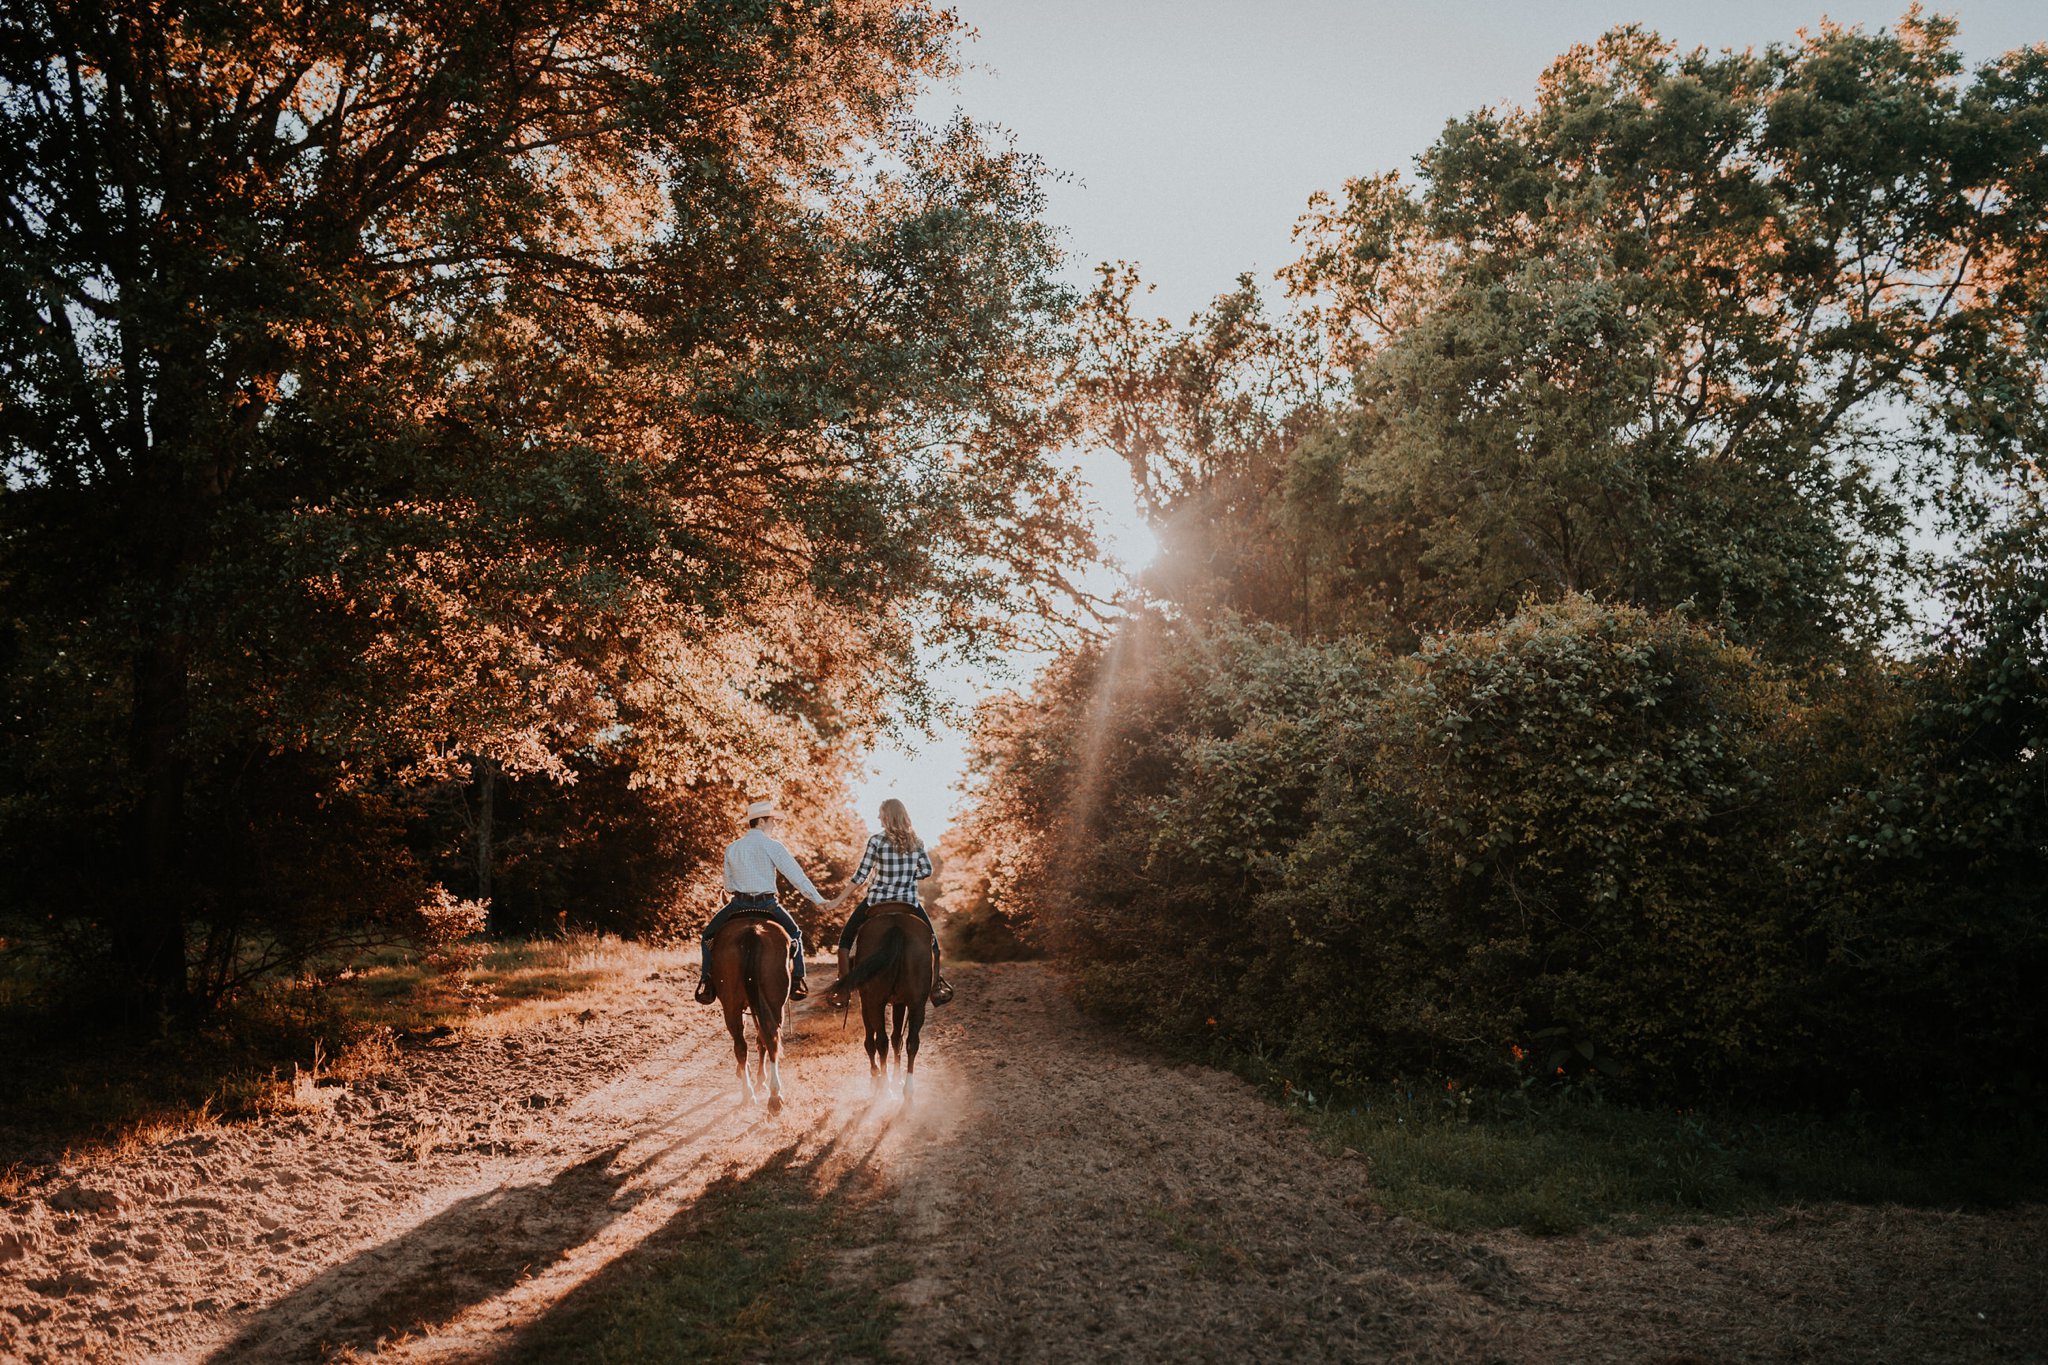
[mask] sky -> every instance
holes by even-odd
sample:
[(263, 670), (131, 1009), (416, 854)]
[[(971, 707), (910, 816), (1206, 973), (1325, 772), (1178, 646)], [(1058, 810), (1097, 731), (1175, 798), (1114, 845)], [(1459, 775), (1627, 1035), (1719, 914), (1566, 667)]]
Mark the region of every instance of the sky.
[[(1403, 0), (958, 0), (954, 8), (973, 30), (960, 79), (929, 91), (920, 112), (936, 122), (958, 111), (1005, 128), (1060, 177), (1050, 188), (1048, 219), (1063, 230), (1069, 280), (1085, 288), (1098, 261), (1135, 261), (1155, 288), (1152, 311), (1181, 323), (1248, 271), (1265, 280), (1295, 257), (1291, 231), (1313, 192), (1339, 190), (1347, 178), (1389, 170), (1407, 171), (1448, 121), (1485, 106), (1529, 103), (1539, 74), (1557, 55), (1620, 24), (1639, 23), (1684, 47), (1742, 48), (1796, 40), (1797, 29), (1826, 19), (1874, 28), (1895, 23), (1906, 3), (1834, 3), (1824, 7), (1758, 0)], [(964, 733), (954, 725), (879, 748), (854, 794), (870, 825), (882, 798), (900, 796), (927, 839), (939, 834), (959, 801), (952, 789), (964, 765)], [(2035, 0), (1966, 0), (1929, 7), (1958, 19), (1960, 48), (1972, 65), (2048, 37), (2048, 7)], [(1151, 537), (1135, 510), (1128, 478), (1113, 455), (1085, 450), (1072, 454), (1090, 480), (1104, 541), (1134, 567), (1152, 552)], [(940, 674), (941, 691), (963, 710), (984, 694), (1026, 682), (1036, 660), (1019, 659), (1008, 678), (956, 669)]]

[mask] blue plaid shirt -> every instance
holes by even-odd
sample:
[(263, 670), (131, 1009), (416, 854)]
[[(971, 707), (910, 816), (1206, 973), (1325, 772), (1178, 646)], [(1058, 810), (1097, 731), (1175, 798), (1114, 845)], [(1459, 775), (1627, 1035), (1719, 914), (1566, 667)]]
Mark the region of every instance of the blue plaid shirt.
[(921, 845), (907, 853), (898, 850), (884, 833), (870, 837), (854, 878), (857, 883), (873, 871), (876, 877), (864, 896), (863, 904), (870, 906), (884, 902), (902, 902), (921, 907), (917, 886), (918, 880), (932, 876), (934, 871), (929, 856)]

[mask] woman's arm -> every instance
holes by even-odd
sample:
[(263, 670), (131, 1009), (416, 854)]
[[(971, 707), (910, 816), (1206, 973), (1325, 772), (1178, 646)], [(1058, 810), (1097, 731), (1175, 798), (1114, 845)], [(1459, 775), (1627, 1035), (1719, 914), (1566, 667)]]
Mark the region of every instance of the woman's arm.
[(848, 885), (839, 895), (823, 905), (822, 909), (834, 910), (861, 891), (872, 878), (871, 874), (866, 877), (859, 877)]

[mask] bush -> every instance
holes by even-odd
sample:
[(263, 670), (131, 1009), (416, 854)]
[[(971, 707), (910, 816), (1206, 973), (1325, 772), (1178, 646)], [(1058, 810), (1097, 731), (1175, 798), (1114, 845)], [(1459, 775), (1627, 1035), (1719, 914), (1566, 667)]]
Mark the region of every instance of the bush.
[[(1000, 832), (1031, 877), (981, 883), (1031, 935), (1064, 953), (1085, 1002), (1159, 1042), (1218, 1055), (1257, 1053), (1322, 1086), (1428, 1073), (1501, 1084), (1539, 1076), (1646, 1098), (1744, 1095), (1807, 1102), (2019, 1097), (2042, 1026), (2022, 986), (2042, 962), (2039, 767), (1987, 720), (1958, 748), (1958, 717), (2002, 686), (2006, 734), (2037, 733), (2041, 676), (1962, 653), (1867, 669), (1800, 689), (1748, 651), (1685, 618), (1570, 599), (1396, 658), (1345, 641), (1304, 643), (1268, 627), (1136, 618), (1113, 645), (1075, 656), (983, 733), (995, 756), (966, 827)], [(1899, 835), (1905, 812), (1947, 834)]]

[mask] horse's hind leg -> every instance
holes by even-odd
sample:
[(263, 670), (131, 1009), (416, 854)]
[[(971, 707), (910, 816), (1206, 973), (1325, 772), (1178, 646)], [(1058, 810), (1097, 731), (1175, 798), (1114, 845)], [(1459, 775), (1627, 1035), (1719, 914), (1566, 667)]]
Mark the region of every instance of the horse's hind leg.
[(751, 1102), (755, 1096), (755, 1090), (748, 1077), (747, 1058), (748, 1051), (745, 1034), (745, 1021), (740, 1010), (728, 1005), (726, 1009), (727, 1024), (732, 1040), (736, 1066), (736, 1074), (740, 1087), (739, 1101), (743, 1104)]
[(779, 1069), (779, 1057), (780, 1045), (779, 1030), (762, 1026), (757, 1040), (769, 1095), (767, 1109), (770, 1114), (779, 1113), (782, 1107), (782, 1087)]
[(903, 1092), (906, 1103), (912, 1098), (914, 1091), (914, 1068), (920, 1044), (920, 1035), (926, 1007), (921, 1003), (909, 1006), (909, 1017), (904, 1076)]
[(892, 1006), (893, 1024), (891, 1043), (894, 1065), (897, 1072), (901, 1073), (903, 1069), (903, 1051), (906, 1015), (906, 1006), (899, 1004)]
[(878, 1091), (883, 1085), (888, 1045), (884, 1007), (878, 1005), (871, 1007), (864, 1002), (863, 1007), (865, 1046), (870, 1063), (871, 1090)]

